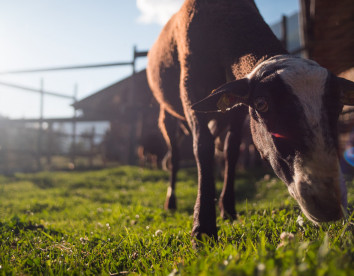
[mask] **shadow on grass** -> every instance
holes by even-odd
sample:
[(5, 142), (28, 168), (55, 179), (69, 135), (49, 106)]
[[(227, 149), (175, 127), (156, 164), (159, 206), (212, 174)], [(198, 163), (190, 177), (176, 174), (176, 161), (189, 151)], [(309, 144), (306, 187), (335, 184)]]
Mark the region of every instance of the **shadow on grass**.
[[(271, 171), (263, 169), (254, 169), (252, 170), (244, 171), (240, 172), (236, 172), (236, 174), (234, 184), (235, 190), (235, 194), (234, 194), (236, 202), (242, 202), (246, 200), (253, 200), (258, 192), (256, 183), (264, 178), (265, 175), (271, 175), (273, 178), (274, 174)], [(218, 189), (218, 194), (220, 194), (222, 189)]]
[[(269, 175), (270, 179), (274, 177), (274, 175), (271, 171), (263, 169), (255, 169), (257, 170), (252, 170), (240, 172), (236, 172), (234, 184), (235, 190), (234, 194), (236, 203), (241, 203), (247, 200), (251, 200), (255, 198), (258, 192), (259, 194), (256, 183), (264, 179), (264, 175)], [(185, 193), (183, 197), (181, 196), (177, 197), (177, 212), (185, 212), (192, 216), (194, 209), (194, 204), (196, 199), (197, 191), (197, 186), (198, 176), (196, 168), (190, 168), (188, 169), (184, 169), (178, 172), (178, 181), (176, 189), (194, 189), (194, 193)], [(219, 176), (216, 180), (216, 195), (218, 200), (222, 190), (223, 178)], [(185, 181), (190, 183), (192, 181), (195, 185), (188, 184), (183, 187), (183, 182)]]
[(13, 216), (9, 222), (0, 222), (0, 230), (1, 228), (3, 232), (9, 231), (13, 232), (16, 235), (20, 234), (23, 231), (30, 231), (34, 232), (37, 231), (44, 232), (52, 236), (63, 236), (63, 233), (59, 232), (59, 231), (47, 228), (44, 225), (35, 223), (31, 221), (25, 221), (21, 220), (18, 216)]

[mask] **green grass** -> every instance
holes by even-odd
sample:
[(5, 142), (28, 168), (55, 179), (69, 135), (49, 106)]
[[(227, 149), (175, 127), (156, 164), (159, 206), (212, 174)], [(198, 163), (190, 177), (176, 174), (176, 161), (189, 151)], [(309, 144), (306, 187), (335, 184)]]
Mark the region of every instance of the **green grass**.
[[(237, 209), (240, 214), (237, 221), (231, 222), (218, 219), (219, 239), (217, 243), (209, 242), (195, 250), (191, 242), (192, 214), (196, 191), (196, 170), (182, 170), (177, 184), (178, 210), (173, 213), (162, 210), (168, 177), (167, 173), (132, 167), (121, 168), (87, 172), (49, 172), (34, 174), (18, 174), (13, 177), (0, 177), (0, 275), (69, 275), (90, 274), (115, 275), (138, 274), (177, 275), (354, 275), (353, 202), (354, 182), (348, 182), (350, 211), (348, 220), (323, 225), (316, 227), (303, 216), (296, 204), (290, 197), (284, 184), (272, 177), (264, 177), (259, 173), (240, 173), (237, 183)], [(300, 216), (305, 221), (301, 227), (297, 221)], [(221, 190), (221, 182), (216, 185)]]

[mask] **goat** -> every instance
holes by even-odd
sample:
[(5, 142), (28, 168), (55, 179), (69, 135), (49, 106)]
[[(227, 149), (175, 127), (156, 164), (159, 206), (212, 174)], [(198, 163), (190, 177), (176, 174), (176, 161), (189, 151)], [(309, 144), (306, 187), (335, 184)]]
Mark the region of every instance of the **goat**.
[(139, 166), (143, 167), (147, 166), (153, 169), (156, 169), (162, 165), (160, 164), (166, 153), (165, 145), (160, 144), (163, 143), (163, 139), (158, 131), (153, 131), (141, 137), (137, 150), (137, 154), (139, 161)]
[[(216, 195), (213, 173), (214, 139), (225, 129), (227, 129), (224, 148), (225, 162), (224, 185), (219, 201), (222, 216), (236, 218), (233, 182), (235, 177), (235, 165), (238, 157), (241, 138), (241, 128), (248, 110), (254, 143), (262, 157), (268, 160), (276, 174), (287, 185), (290, 195), (295, 198), (305, 215), (314, 223), (337, 220), (343, 217), (346, 204), (346, 192), (345, 185), (340, 185), (338, 155), (337, 123), (343, 104), (354, 105), (354, 83), (335, 76), (315, 62), (289, 55), (264, 21), (253, 1), (243, 0), (185, 0), (181, 8), (168, 22), (148, 54), (147, 76), (150, 87), (160, 106), (160, 128), (170, 149), (172, 165), (170, 183), (166, 200), (175, 203), (175, 184), (178, 165), (178, 150), (174, 135), (178, 120), (187, 121), (193, 137), (193, 148), (198, 170), (198, 193), (194, 209), (193, 237), (198, 240), (205, 234), (217, 240), (215, 200)], [(211, 121), (218, 126), (211, 131), (208, 126)]]

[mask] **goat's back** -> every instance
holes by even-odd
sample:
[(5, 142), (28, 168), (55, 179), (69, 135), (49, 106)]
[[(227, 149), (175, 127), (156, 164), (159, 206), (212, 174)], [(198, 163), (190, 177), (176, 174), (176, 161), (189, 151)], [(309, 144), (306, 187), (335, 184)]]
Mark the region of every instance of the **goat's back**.
[[(229, 80), (243, 77), (251, 71), (259, 61), (275, 54), (281, 54), (286, 52), (279, 41), (274, 35), (259, 13), (253, 1), (247, 0), (186, 0), (179, 11), (173, 16), (163, 29), (157, 41), (149, 52), (147, 72), (149, 84), (159, 104), (172, 114), (180, 119), (184, 117), (181, 99), (186, 106), (204, 97), (217, 87)], [(180, 95), (181, 82), (187, 82), (200, 82), (200, 89), (192, 89), (197, 91), (193, 91), (185, 97)]]

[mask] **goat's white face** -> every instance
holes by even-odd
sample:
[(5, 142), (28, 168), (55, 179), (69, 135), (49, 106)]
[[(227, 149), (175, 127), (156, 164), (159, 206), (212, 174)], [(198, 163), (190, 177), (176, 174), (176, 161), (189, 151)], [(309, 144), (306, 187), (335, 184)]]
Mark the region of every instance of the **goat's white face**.
[(273, 168), (278, 175), (287, 184), (289, 192), (298, 202), (301, 208), (308, 218), (315, 222), (335, 220), (343, 216), (341, 205), (346, 206), (346, 187), (340, 187), (340, 172), (338, 158), (337, 131), (336, 124), (342, 107), (340, 102), (339, 95), (331, 84), (331, 76), (328, 71), (314, 62), (298, 58), (278, 57), (263, 63), (250, 74), (249, 79), (257, 83), (254, 91), (256, 98), (258, 93), (267, 98), (268, 112), (258, 112), (256, 108), (251, 110), (252, 118), (252, 128), (255, 144), (263, 156), (269, 160)]
[(254, 142), (261, 155), (269, 161), (275, 172), (287, 185), (290, 193), (297, 201), (305, 214), (311, 221), (318, 222), (336, 220), (344, 216), (342, 207), (346, 207), (346, 187), (340, 185), (340, 171), (338, 157), (337, 124), (339, 114), (342, 108), (340, 87), (339, 79), (313, 61), (287, 56), (277, 56), (261, 63), (244, 79), (235, 81), (222, 86), (207, 98), (196, 104), (193, 108), (202, 111), (209, 111), (212, 105), (217, 105), (222, 111), (244, 103), (250, 107), (251, 127)]

